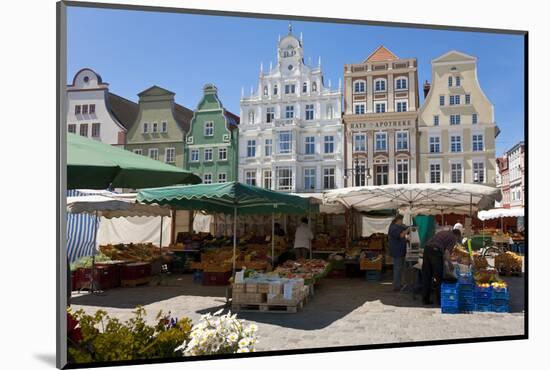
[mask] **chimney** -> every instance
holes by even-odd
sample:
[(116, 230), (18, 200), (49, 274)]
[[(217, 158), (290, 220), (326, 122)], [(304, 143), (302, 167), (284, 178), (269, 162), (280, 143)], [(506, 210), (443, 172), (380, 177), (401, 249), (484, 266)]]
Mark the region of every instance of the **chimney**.
[(425, 99), (428, 94), (430, 90), (431, 85), (430, 84), (427, 80), (426, 80), (423, 86), (424, 96)]

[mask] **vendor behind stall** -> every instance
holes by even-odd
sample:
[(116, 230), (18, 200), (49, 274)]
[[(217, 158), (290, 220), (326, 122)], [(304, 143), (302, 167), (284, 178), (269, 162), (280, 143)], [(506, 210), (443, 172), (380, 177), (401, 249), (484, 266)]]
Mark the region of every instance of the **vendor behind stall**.
[(390, 254), (393, 260), (393, 290), (397, 292), (401, 290), (402, 274), (405, 262), (406, 250), (407, 236), (410, 232), (411, 228), (403, 224), (403, 215), (398, 214), (394, 219), (390, 225), (388, 231), (388, 237), (390, 249)]
[(311, 241), (313, 238), (313, 234), (310, 229), (308, 223), (308, 218), (304, 216), (301, 220), (301, 224), (297, 227), (295, 235), (294, 248), (296, 259), (302, 258), (306, 258), (309, 256), (311, 245)]
[(452, 250), (460, 239), (462, 234), (460, 228), (456, 228), (451, 231), (440, 231), (427, 242), (423, 252), (422, 271), (423, 297), (423, 304), (427, 305), (432, 303), (430, 299), (431, 295), (432, 282), (435, 278), (435, 290), (436, 302), (440, 304), (441, 283), (443, 278), (444, 263), (449, 257)]

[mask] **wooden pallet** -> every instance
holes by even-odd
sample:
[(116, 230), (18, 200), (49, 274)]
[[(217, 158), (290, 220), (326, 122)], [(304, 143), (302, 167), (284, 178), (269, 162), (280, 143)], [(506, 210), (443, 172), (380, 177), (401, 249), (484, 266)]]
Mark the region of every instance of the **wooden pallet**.
[(121, 280), (121, 287), (136, 287), (136, 286), (148, 284), (151, 281), (151, 277), (143, 277), (143, 278), (131, 280)]
[(232, 303), (232, 311), (241, 312), (254, 312), (277, 313), (295, 313), (299, 310), (303, 308), (303, 301), (301, 301), (296, 305), (271, 304), (267, 303), (252, 304), (238, 303)]

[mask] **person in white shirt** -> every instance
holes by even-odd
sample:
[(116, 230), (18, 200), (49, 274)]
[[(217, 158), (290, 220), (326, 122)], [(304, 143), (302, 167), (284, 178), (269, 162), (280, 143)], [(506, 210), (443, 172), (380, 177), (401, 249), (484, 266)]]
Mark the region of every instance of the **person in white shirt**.
[(309, 256), (311, 241), (313, 238), (313, 234), (310, 229), (308, 224), (308, 220), (305, 216), (301, 220), (301, 224), (297, 227), (295, 235), (294, 248), (296, 259), (305, 258)]

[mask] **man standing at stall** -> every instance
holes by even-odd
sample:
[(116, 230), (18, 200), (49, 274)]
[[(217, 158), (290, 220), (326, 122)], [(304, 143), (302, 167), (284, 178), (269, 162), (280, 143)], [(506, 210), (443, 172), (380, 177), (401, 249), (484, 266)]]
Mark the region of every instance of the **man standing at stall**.
[(427, 241), (426, 245), (423, 252), (422, 269), (423, 299), (423, 304), (427, 305), (432, 304), (431, 299), (431, 294), (432, 283), (435, 278), (435, 290), (436, 302), (440, 304), (441, 283), (443, 278), (444, 266), (445, 260), (449, 260), (450, 253), (455, 246), (461, 239), (461, 229), (457, 228), (450, 231), (441, 231)]
[(310, 230), (307, 217), (303, 217), (301, 220), (301, 224), (297, 227), (295, 235), (294, 248), (296, 259), (302, 258), (306, 258), (309, 256), (311, 245), (311, 241), (313, 238), (313, 234)]
[(388, 237), (390, 250), (390, 254), (393, 260), (393, 289), (396, 293), (401, 290), (402, 273), (404, 268), (406, 252), (407, 235), (410, 233), (411, 228), (403, 224), (403, 215), (398, 214), (393, 220), (388, 230)]

